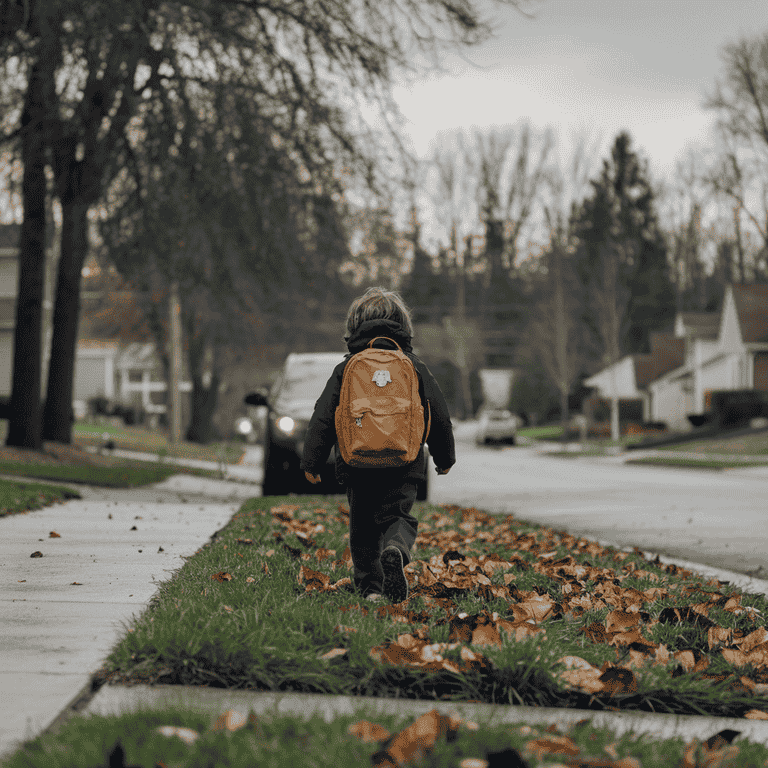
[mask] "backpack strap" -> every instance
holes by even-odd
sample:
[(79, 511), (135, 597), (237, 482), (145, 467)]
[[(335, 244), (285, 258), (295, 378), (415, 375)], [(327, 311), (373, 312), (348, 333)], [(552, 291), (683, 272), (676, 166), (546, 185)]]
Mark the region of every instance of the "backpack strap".
[(402, 352), (402, 350), (395, 340), (392, 339), (388, 337), (380, 336), (381, 337), (376, 337), (369, 342), (368, 347), (369, 349), (375, 341), (379, 339), (385, 339), (395, 344), (398, 350)]

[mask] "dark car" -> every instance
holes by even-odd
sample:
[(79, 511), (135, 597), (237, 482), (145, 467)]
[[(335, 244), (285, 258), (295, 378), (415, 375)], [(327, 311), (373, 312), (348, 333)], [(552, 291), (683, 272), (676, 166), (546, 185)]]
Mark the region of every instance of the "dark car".
[[(309, 484), (300, 468), (307, 428), (316, 403), (334, 369), (344, 358), (344, 353), (291, 353), (287, 358), (283, 368), (269, 392), (257, 391), (246, 396), (245, 403), (250, 406), (266, 406), (266, 424), (263, 431), (264, 475), (262, 495), (285, 495), (291, 492), (302, 493), (344, 493), (336, 481), (334, 465), (335, 449), (331, 451), (326, 467), (320, 472), (323, 481), (317, 485)], [(426, 500), (428, 491), (427, 482), (423, 481), (417, 490), (418, 500)]]

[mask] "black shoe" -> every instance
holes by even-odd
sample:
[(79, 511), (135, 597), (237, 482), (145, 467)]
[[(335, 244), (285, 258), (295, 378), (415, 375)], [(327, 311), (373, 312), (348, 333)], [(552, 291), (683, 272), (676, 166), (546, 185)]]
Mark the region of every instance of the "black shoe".
[(407, 599), (408, 595), (408, 584), (403, 569), (403, 559), (402, 554), (398, 548), (393, 546), (385, 548), (380, 558), (383, 574), (383, 593), (392, 603), (398, 603)]

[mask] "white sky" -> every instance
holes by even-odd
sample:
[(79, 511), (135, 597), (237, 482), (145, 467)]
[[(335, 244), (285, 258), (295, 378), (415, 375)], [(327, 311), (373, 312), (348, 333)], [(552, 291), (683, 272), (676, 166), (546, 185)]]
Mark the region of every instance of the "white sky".
[(576, 131), (587, 129), (595, 139), (602, 139), (601, 159), (621, 129), (630, 131), (635, 149), (648, 159), (654, 180), (671, 177), (676, 160), (683, 157), (688, 146), (707, 145), (713, 114), (702, 108), (702, 101), (722, 72), (720, 53), (723, 45), (745, 35), (768, 32), (768, 0), (537, 0), (527, 8), (536, 16), (528, 19), (513, 8), (483, 0), (498, 25), (496, 37), (474, 49), (444, 58), (445, 73), (426, 76), (409, 87), (396, 87), (395, 96), (407, 121), (406, 130), (417, 153), (425, 157), (437, 131), (460, 127), (510, 125), (525, 117), (540, 130), (550, 125), (556, 132), (563, 150)]

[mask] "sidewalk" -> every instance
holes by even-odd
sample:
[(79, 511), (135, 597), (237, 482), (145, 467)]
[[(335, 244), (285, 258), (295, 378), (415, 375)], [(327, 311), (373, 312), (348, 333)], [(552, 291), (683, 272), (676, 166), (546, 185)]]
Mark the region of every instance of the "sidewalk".
[[(84, 497), (28, 514), (1, 519), (0, 564), (5, 575), (0, 587), (0, 761), (24, 741), (78, 713), (117, 713), (170, 701), (219, 713), (229, 708), (267, 713), (323, 714), (327, 721), (339, 714), (362, 711), (418, 715), (435, 707), (442, 712), (456, 711), (481, 722), (571, 723), (586, 718), (622, 733), (630, 730), (659, 737), (706, 738), (727, 727), (741, 732), (744, 736), (768, 745), (768, 722), (718, 718), (569, 710), (405, 700), (364, 699), (355, 697), (248, 692), (167, 686), (103, 687), (94, 696), (89, 681), (124, 631), (128, 621), (141, 612), (161, 583), (230, 519), (245, 498), (260, 495), (260, 488), (251, 485), (260, 468), (240, 464), (250, 481), (216, 480), (179, 475), (147, 488), (124, 490), (78, 487)], [(738, 585), (748, 591), (768, 593), (768, 582), (725, 571), (661, 558)], [(253, 462), (261, 462), (258, 454), (250, 453)], [(30, 558), (38, 550), (43, 557)], [(61, 537), (49, 538), (52, 530)]]

